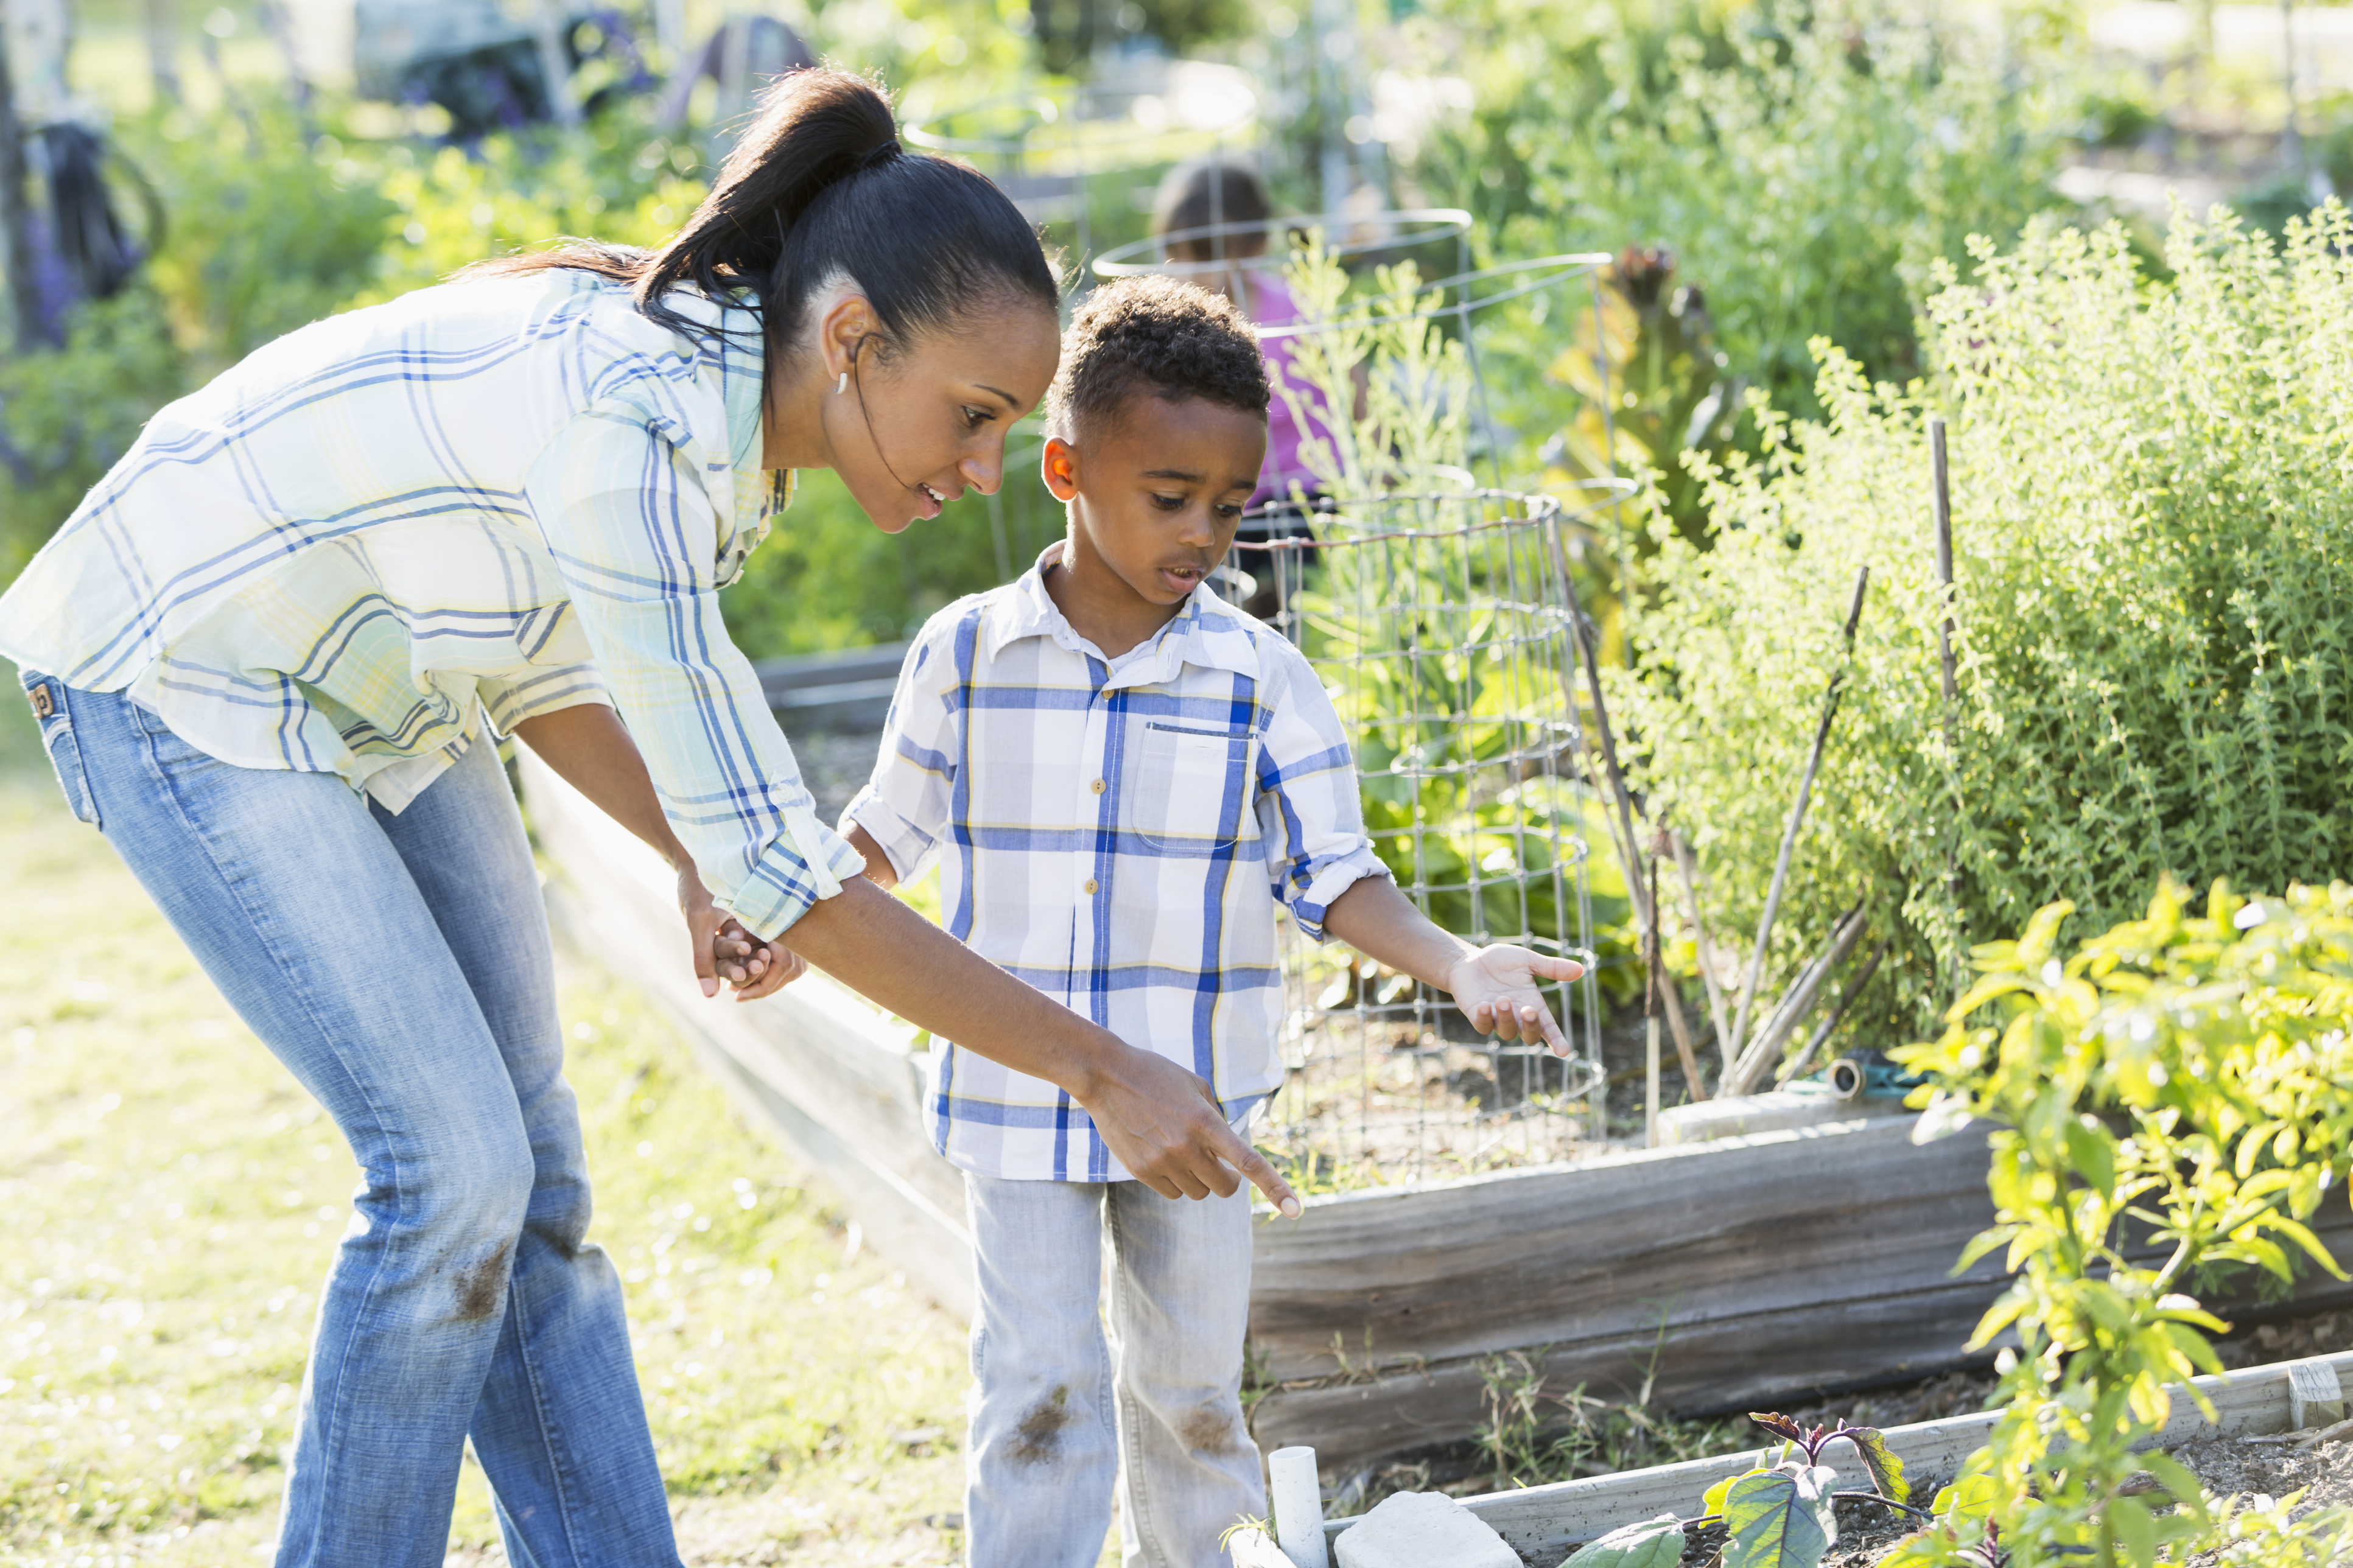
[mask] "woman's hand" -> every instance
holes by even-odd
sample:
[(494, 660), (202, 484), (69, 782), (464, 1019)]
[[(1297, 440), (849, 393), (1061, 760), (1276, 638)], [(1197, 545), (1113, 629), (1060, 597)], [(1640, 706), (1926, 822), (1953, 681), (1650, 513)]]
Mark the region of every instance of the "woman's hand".
[(1482, 1034), (1493, 1034), (1503, 1039), (1544, 1040), (1558, 1057), (1568, 1057), (1573, 1051), (1541, 993), (1542, 983), (1577, 981), (1584, 973), (1582, 965), (1571, 960), (1547, 957), (1517, 946), (1495, 944), (1463, 954), (1449, 968), (1444, 985), (1462, 1012)]
[(678, 901), (688, 926), (696, 973), (705, 997), (714, 996), (723, 979), (734, 990), (738, 1002), (764, 997), (806, 973), (806, 963), (796, 955), (755, 936), (730, 913), (717, 907), (691, 863), (678, 871)]

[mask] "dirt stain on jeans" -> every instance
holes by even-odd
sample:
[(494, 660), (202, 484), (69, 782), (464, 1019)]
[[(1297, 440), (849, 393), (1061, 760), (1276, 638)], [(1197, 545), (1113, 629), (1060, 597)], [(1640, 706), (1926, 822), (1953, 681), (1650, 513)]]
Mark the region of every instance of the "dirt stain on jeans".
[(1014, 1463), (1030, 1468), (1052, 1461), (1058, 1455), (1062, 1431), (1075, 1417), (1069, 1406), (1069, 1386), (1059, 1385), (1029, 1410), (1015, 1428), (1008, 1456)]
[(1220, 1403), (1211, 1402), (1196, 1407), (1179, 1422), (1176, 1432), (1177, 1439), (1187, 1452), (1211, 1457), (1219, 1457), (1234, 1452), (1238, 1447), (1235, 1423), (1227, 1407)]
[(459, 1318), (467, 1321), (480, 1321), (495, 1315), (501, 1306), (513, 1243), (502, 1243), (496, 1251), (469, 1268), (460, 1269), (456, 1277), (455, 1292)]

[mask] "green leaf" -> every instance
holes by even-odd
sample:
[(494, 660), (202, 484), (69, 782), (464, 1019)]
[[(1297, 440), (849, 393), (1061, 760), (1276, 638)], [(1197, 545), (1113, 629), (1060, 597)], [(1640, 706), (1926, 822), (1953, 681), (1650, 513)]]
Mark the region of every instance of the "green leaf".
[(1959, 1260), (1951, 1270), (1952, 1275), (1958, 1276), (1985, 1256), (2012, 1240), (2021, 1227), (2013, 1224), (1996, 1226), (1975, 1236), (1964, 1249)]
[(2064, 1134), (2069, 1160), (2077, 1173), (2105, 1199), (2113, 1201), (2116, 1183), (2114, 1142), (2108, 1133), (2085, 1117), (2076, 1117), (2065, 1123)]
[(1851, 1442), (1862, 1457), (1880, 1494), (1900, 1503), (1909, 1500), (1910, 1488), (1902, 1458), (1893, 1451), (1878, 1429), (1866, 1426), (1850, 1426), (1836, 1434)]
[[(1703, 1514), (1708, 1516), (1720, 1516), (1723, 1512), (1726, 1497), (1732, 1486), (1740, 1477), (1736, 1475), (1725, 1478), (1709, 1488), (1703, 1499)], [(1759, 1466), (1743, 1474), (1766, 1473), (1766, 1467)]]
[(2267, 1219), (2268, 1228), (2286, 1236), (2299, 1245), (2326, 1270), (2340, 1281), (2350, 1278), (2309, 1228), (2296, 1220), (2275, 1214)]
[(2105, 1504), (2106, 1517), (2122, 1554), (2138, 1568), (2154, 1568), (2158, 1542), (2156, 1523), (2148, 1510), (2137, 1499), (2113, 1495)]
[(1724, 1556), (1724, 1568), (1815, 1568), (1837, 1537), (1830, 1497), (1836, 1471), (1825, 1467), (1796, 1464), (1737, 1478), (1726, 1495), (1724, 1514), (1729, 1536)]
[(2188, 1468), (2159, 1450), (2150, 1449), (2140, 1456), (2141, 1462), (2166, 1489), (2179, 1509), (2203, 1521), (2208, 1518), (2203, 1485)]
[(1994, 1477), (1982, 1471), (1971, 1471), (1959, 1476), (1955, 1482), (1939, 1490), (1931, 1510), (1939, 1516), (1957, 1522), (1982, 1522), (2000, 1502), (2000, 1489)]
[(1673, 1513), (1666, 1513), (1655, 1519), (1618, 1528), (1579, 1549), (1564, 1562), (1563, 1568), (1672, 1568), (1680, 1560), (1685, 1542), (1685, 1528)]

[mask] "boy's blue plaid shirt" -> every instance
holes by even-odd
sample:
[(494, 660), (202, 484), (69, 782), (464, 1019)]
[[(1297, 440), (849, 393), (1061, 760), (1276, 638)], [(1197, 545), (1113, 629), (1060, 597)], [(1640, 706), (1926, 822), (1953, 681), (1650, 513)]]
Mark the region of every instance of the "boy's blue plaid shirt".
[[(1208, 1080), (1230, 1119), (1243, 1116), (1283, 1079), (1276, 1045), (1284, 1006), (1276, 945), (1276, 900), (1318, 939), (1328, 904), (1362, 876), (1387, 876), (1363, 829), (1356, 776), (1338, 717), (1306, 660), (1276, 633), (1200, 589), (1156, 637), (1110, 661), (1072, 629), (1045, 591), (1041, 573), (1060, 553), (1056, 544), (1016, 584), (951, 605), (929, 621), (903, 664), (873, 779), (843, 814), (876, 839), (904, 882), (939, 863), (948, 930), (983, 955), (1133, 1044), (1176, 1060)], [(1053, 1085), (941, 1042), (932, 1059), (933, 1141), (956, 1166), (1000, 1179), (1127, 1180), (1082, 1110)]]

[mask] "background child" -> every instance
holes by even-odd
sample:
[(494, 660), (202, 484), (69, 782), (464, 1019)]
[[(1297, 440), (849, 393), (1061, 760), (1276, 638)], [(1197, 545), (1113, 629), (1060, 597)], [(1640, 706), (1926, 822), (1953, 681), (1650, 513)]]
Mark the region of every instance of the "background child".
[[(1271, 205), (1256, 174), (1241, 165), (1209, 161), (1179, 165), (1165, 177), (1155, 197), (1152, 228), (1170, 261), (1182, 265), (1189, 280), (1227, 296), (1256, 327), (1281, 327), (1297, 324), (1301, 314), (1280, 268), (1262, 262), (1271, 244)], [(1293, 500), (1294, 485), (1312, 496), (1321, 482), (1301, 461), (1301, 426), (1282, 391), (1284, 386), (1314, 414), (1324, 408), (1321, 393), (1294, 374), (1289, 337), (1266, 342), (1262, 349), (1272, 384), (1267, 414), (1267, 451), (1251, 504), (1257, 506)]]
[[(1307, 661), (1282, 638), (1206, 590), (1260, 477), (1268, 422), (1265, 370), (1249, 325), (1225, 299), (1168, 278), (1132, 278), (1099, 289), (1075, 315), (1048, 405), (1045, 480), (1068, 508), (1069, 533), (1015, 584), (948, 605), (910, 648), (872, 780), (845, 811), (841, 827), (885, 887), (940, 863), (949, 930), (976, 951), (1134, 1044), (1184, 1063), (1237, 1127), (1282, 1083), (1276, 900), (1313, 936), (1334, 935), (1452, 995), (1481, 1030), (1566, 1046), (1538, 984), (1576, 978), (1578, 965), (1505, 946), (1477, 949), (1436, 929), (1395, 889), (1364, 834), (1347, 737)], [(1176, 1201), (1126, 1177), (1082, 1110), (1053, 1086), (939, 1042), (932, 1058), (931, 1130), (940, 1152), (965, 1171), (979, 1278), (965, 1521), (974, 1568), (1092, 1568), (1106, 1531), (1116, 1475), (1125, 1563), (1182, 1568), (1221, 1563), (1220, 1531), (1264, 1507), (1261, 1466), (1240, 1405), (1250, 1261), (1249, 1196)], [(1098, 1310), (1105, 1250), (1112, 1258), (1108, 1341)]]

